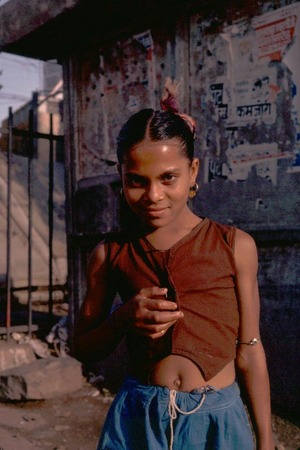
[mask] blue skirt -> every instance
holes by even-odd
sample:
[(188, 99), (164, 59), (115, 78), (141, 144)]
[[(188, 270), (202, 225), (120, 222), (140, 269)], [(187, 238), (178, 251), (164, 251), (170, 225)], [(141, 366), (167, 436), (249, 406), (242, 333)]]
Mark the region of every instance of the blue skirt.
[(172, 391), (165, 387), (143, 385), (134, 378), (127, 378), (117, 395), (108, 413), (100, 438), (97, 450), (254, 450), (254, 445), (251, 429), (245, 409), (240, 396), (240, 390), (236, 382), (229, 386), (220, 390), (210, 387), (197, 389), (191, 392)]

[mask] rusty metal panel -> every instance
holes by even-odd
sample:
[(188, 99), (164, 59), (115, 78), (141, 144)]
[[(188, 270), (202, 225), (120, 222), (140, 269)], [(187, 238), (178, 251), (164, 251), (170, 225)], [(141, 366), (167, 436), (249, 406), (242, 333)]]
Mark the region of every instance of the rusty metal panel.
[(176, 36), (175, 26), (172, 31), (160, 33), (156, 30), (147, 30), (103, 49), (94, 50), (89, 52), (73, 62), (73, 87), (76, 93), (77, 123), (77, 140), (78, 156), (77, 179), (82, 181), (97, 176), (116, 172), (115, 161), (116, 137), (121, 127), (130, 115), (142, 108), (159, 108), (159, 101), (165, 77), (170, 75), (182, 80), (182, 89), (181, 93), (184, 110), (188, 110), (188, 80), (185, 75), (188, 71), (187, 59), (188, 51), (188, 29), (183, 29), (180, 36)]
[(88, 55), (87, 59), (80, 64), (78, 78), (76, 82), (80, 89), (78, 93), (78, 121), (81, 125), (78, 129), (78, 179), (84, 179), (115, 171), (113, 164), (115, 157), (115, 142), (118, 131), (128, 116), (143, 105), (150, 105), (154, 103), (154, 72), (152, 55), (152, 48), (148, 49), (137, 40), (133, 38), (124, 42), (120, 42), (102, 52), (96, 52)]

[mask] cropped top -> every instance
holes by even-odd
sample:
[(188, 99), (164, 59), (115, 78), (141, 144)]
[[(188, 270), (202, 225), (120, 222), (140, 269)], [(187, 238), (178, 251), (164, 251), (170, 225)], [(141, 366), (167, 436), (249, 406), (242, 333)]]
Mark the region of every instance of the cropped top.
[(146, 238), (140, 237), (129, 240), (121, 236), (105, 241), (110, 280), (116, 286), (123, 302), (127, 301), (145, 287), (159, 286), (168, 288), (168, 298), (176, 302), (185, 316), (176, 322), (163, 337), (153, 340), (130, 332), (127, 337), (130, 360), (136, 374), (141, 366), (150, 371), (158, 361), (171, 354), (179, 355), (189, 358), (198, 366), (206, 380), (210, 379), (236, 357), (236, 340), (239, 322), (238, 306), (235, 287), (235, 264), (233, 252), (235, 233), (235, 227), (219, 224), (205, 217), (191, 232), (166, 251), (161, 251), (154, 248)]

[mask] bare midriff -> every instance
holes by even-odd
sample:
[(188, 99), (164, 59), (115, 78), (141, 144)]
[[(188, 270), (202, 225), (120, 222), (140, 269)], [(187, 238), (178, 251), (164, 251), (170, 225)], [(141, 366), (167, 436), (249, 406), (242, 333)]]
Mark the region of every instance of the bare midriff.
[(195, 389), (209, 385), (219, 389), (226, 387), (233, 383), (235, 379), (235, 368), (234, 361), (232, 361), (228, 364), (215, 376), (209, 380), (205, 380), (197, 365), (188, 358), (177, 355), (171, 355), (158, 362), (148, 376), (148, 384), (160, 386), (180, 391), (190, 392)]

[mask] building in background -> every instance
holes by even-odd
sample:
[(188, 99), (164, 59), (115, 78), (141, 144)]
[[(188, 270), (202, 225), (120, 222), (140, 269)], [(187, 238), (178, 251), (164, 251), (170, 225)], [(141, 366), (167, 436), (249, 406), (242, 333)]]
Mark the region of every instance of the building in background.
[[(63, 93), (62, 70), (60, 65), (54, 62), (43, 62), (43, 90), (32, 93), (32, 98), (17, 109), (13, 111), (13, 127), (22, 130), (29, 130), (29, 111), (33, 110), (33, 131), (46, 134), (50, 134), (50, 126), (49, 115), (51, 114), (53, 118), (53, 134), (58, 135), (63, 135)], [(49, 146), (46, 139), (36, 139), (34, 142), (34, 158), (48, 160), (49, 156)], [(13, 151), (17, 154), (27, 157), (28, 147), (27, 138), (16, 136), (14, 139)], [(2, 121), (1, 127), (2, 131), (0, 139), (0, 150), (5, 151), (7, 147), (7, 135), (6, 131), (8, 123), (8, 117)], [(63, 144), (59, 141), (54, 143), (55, 151), (55, 161), (64, 162)]]
[[(52, 255), (51, 278), (54, 286), (52, 294), (53, 298), (62, 301), (67, 278), (67, 263), (65, 217), (65, 186), (63, 130), (63, 87), (61, 66), (52, 61), (43, 63), (43, 85), (41, 91), (33, 92), (31, 99), (12, 112), (13, 127), (10, 166), (10, 192), (8, 201), (8, 160), (7, 156), (8, 140), (8, 118), (2, 121), (0, 143), (0, 205), (3, 220), (0, 221), (0, 285), (3, 289), (0, 296), (0, 317), (3, 312), (3, 297), (6, 284), (7, 256), (7, 229), (8, 203), (10, 214), (10, 257), (11, 263), (10, 280), (14, 299), (25, 305), (28, 300), (28, 287), (33, 290), (31, 295), (34, 301), (47, 303), (49, 298), (49, 260), (50, 256), (49, 231), (50, 211), (52, 224), (51, 251)], [(52, 141), (53, 147), (50, 147), (50, 117), (52, 117), (52, 135), (61, 137)], [(53, 153), (53, 165), (50, 182), (50, 148)], [(28, 275), (29, 257), (29, 246), (31, 255), (31, 281)], [(37, 137), (30, 140), (30, 133), (37, 133)], [(32, 238), (31, 245), (28, 239), (29, 227)], [(29, 162), (30, 164), (30, 195), (29, 192)], [(29, 204), (32, 208), (29, 215)], [(52, 199), (50, 204), (50, 189)]]

